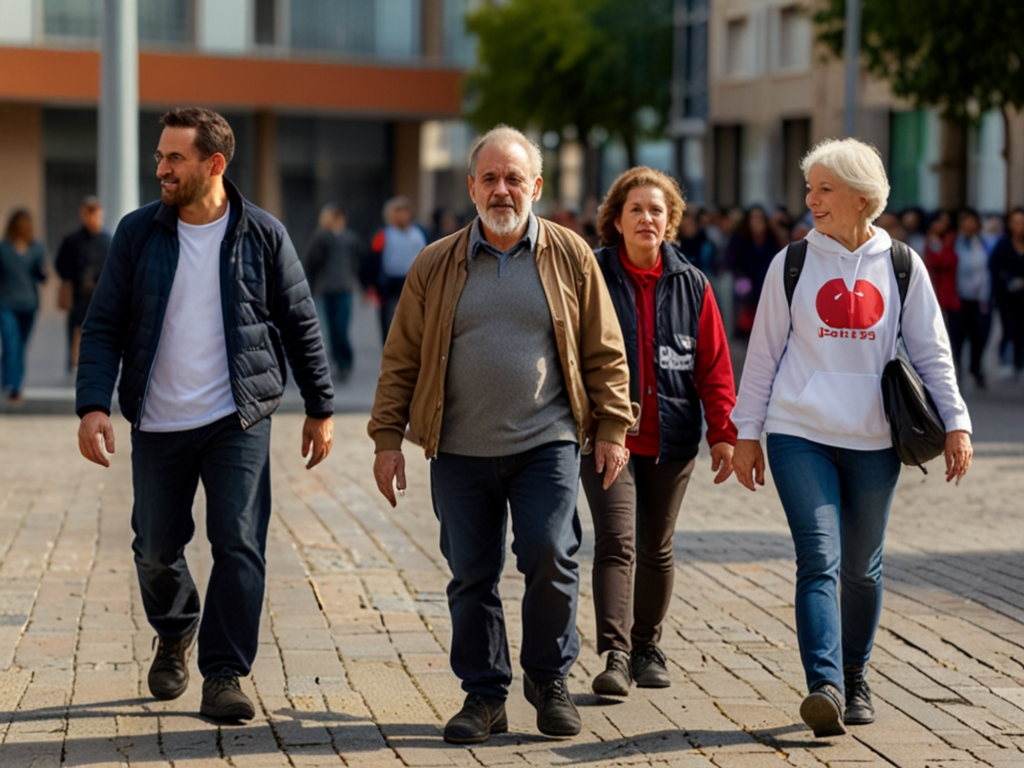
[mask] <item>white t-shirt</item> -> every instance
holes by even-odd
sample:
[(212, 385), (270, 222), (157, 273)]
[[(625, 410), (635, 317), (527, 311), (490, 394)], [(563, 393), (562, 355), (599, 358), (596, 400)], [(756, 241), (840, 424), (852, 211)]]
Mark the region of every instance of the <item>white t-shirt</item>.
[(174, 432), (203, 426), (236, 412), (230, 381), (221, 297), (220, 260), (221, 245), (226, 234), (231, 206), (221, 218), (206, 225), (191, 225), (178, 220), (179, 256), (140, 424), (140, 430), (152, 432)]
[[(759, 439), (763, 432), (793, 435), (832, 446), (860, 450), (878, 450), (891, 446), (891, 434), (883, 409), (880, 380), (885, 364), (895, 356), (900, 306), (898, 287), (890, 256), (891, 238), (878, 228), (872, 238), (853, 253), (831, 238), (816, 231), (807, 234), (807, 256), (789, 308), (784, 291), (785, 250), (779, 253), (769, 267), (751, 335), (736, 405), (731, 415), (740, 439)], [(932, 396), (947, 430), (971, 430), (971, 420), (958, 389), (948, 338), (937, 301), (924, 264), (914, 253), (901, 329), (910, 359)]]

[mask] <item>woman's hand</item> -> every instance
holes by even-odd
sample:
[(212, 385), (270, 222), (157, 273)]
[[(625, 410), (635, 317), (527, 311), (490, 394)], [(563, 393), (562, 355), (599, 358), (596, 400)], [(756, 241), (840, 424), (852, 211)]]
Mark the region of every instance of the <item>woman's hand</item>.
[(946, 481), (950, 482), (955, 478), (958, 485), (960, 480), (968, 471), (973, 455), (973, 449), (969, 433), (962, 430), (947, 432), (944, 452), (946, 469)]
[(759, 440), (739, 439), (735, 447), (732, 459), (732, 465), (738, 481), (745, 487), (752, 491), (756, 490), (755, 484), (764, 486), (764, 471), (765, 465), (763, 451)]
[(714, 479), (714, 484), (720, 484), (729, 478), (733, 471), (733, 462), (734, 446), (725, 442), (719, 442), (712, 446), (710, 450), (712, 461), (712, 471), (718, 473)]

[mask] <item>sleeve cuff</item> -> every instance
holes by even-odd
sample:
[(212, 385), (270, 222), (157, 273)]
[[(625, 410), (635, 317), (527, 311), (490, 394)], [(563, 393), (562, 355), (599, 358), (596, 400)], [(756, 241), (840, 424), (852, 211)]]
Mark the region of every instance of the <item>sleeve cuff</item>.
[(595, 441), (604, 441), (616, 444), (621, 446), (625, 445), (625, 439), (628, 426), (625, 422), (610, 418), (598, 420)]
[(386, 450), (401, 450), (403, 440), (404, 436), (403, 433), (390, 430), (382, 430), (373, 435), (373, 439), (375, 444), (375, 453), (379, 453)]

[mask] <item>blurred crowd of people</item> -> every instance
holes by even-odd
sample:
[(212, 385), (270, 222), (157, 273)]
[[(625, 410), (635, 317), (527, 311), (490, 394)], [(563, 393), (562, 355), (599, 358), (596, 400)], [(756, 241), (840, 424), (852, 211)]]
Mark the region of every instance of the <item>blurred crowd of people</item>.
[[(899, 212), (886, 211), (874, 224), (912, 247), (925, 261), (944, 314), (958, 371), (963, 359), (976, 387), (984, 388), (988, 380), (982, 358), (993, 327), (993, 312), (998, 313), (1001, 334), (998, 343), (999, 377), (1019, 377), (1024, 367), (1024, 208), (1015, 208), (1008, 216), (982, 215), (972, 209), (927, 212), (915, 206)], [(456, 232), (469, 220), (443, 208), (434, 211), (429, 227), (419, 225), (411, 199), (398, 195), (384, 203), (383, 225), (368, 243), (349, 228), (345, 208), (330, 202), (321, 209), (318, 230), (302, 259), (322, 316), (337, 383), (346, 382), (355, 363), (350, 331), (353, 297), (362, 293), (379, 311), (380, 332), (385, 340), (410, 263), (426, 244)], [(765, 276), (772, 258), (786, 245), (804, 238), (814, 225), (809, 215), (795, 216), (782, 206), (770, 210), (757, 204), (746, 209), (690, 206), (684, 213), (676, 239), (681, 253), (710, 278), (727, 329), (736, 340), (748, 338)], [(38, 288), (48, 277), (47, 259), (27, 209), (17, 209), (9, 215), (0, 245), (0, 353), (3, 395), (10, 404), (21, 401), (27, 346), (39, 307)], [(62, 240), (54, 264), (61, 283), (58, 304), (67, 314), (67, 366), (74, 371), (81, 327), (111, 240), (103, 225), (103, 210), (97, 198), (91, 195), (81, 202), (79, 227)], [(596, 224), (598, 216), (596, 200), (588, 202), (582, 215), (565, 208), (557, 208), (546, 217), (580, 234), (594, 249), (601, 246)]]

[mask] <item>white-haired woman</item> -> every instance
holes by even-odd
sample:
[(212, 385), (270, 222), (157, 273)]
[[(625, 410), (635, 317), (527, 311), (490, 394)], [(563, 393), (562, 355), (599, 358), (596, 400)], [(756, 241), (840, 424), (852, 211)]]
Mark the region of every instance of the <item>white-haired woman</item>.
[[(800, 714), (818, 737), (845, 734), (845, 725), (872, 723), (874, 712), (865, 675), (882, 605), (882, 549), (888, 515), (900, 469), (882, 404), (880, 376), (886, 363), (895, 356), (901, 307), (888, 234), (870, 224), (885, 208), (889, 187), (878, 151), (854, 139), (822, 141), (800, 163), (807, 182), (806, 202), (816, 226), (807, 236), (807, 253), (789, 304), (785, 288), (785, 249), (776, 256), (768, 272), (755, 319), (733, 419), (739, 433), (733, 463), (738, 481), (751, 490), (764, 483), (764, 458), (759, 438), (767, 431), (768, 462), (792, 533), (797, 558), (796, 611), (797, 635), (809, 691)], [(947, 430), (945, 457), (947, 481), (964, 476), (971, 462), (970, 418), (959, 392), (942, 315), (923, 262), (914, 253), (901, 329), (909, 356), (934, 399)]]

